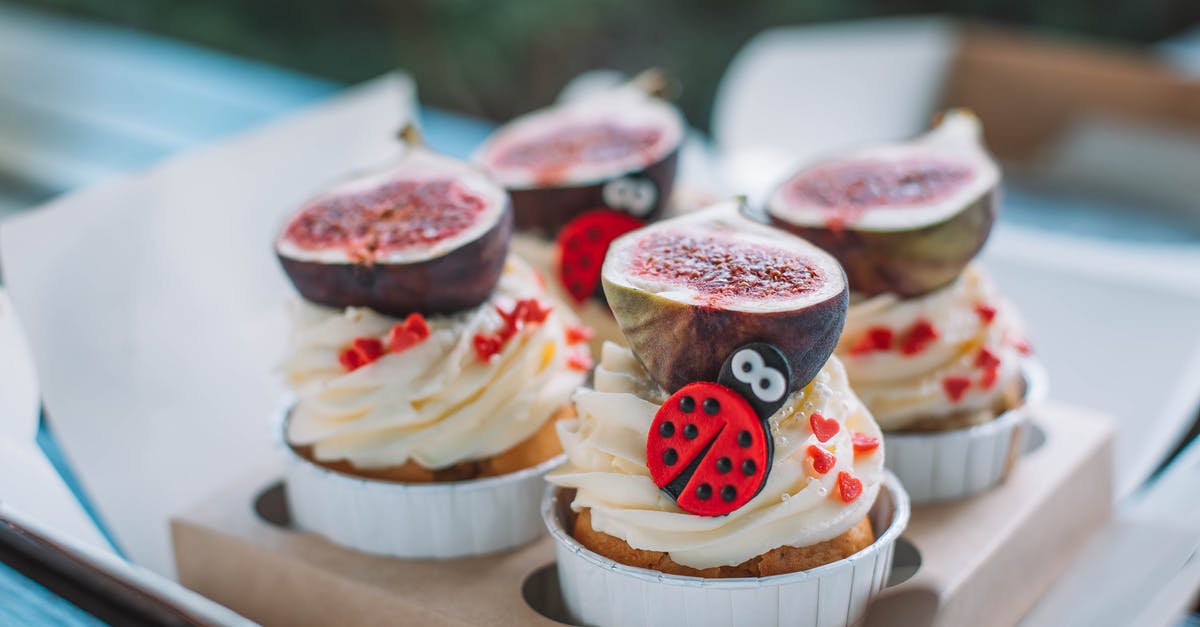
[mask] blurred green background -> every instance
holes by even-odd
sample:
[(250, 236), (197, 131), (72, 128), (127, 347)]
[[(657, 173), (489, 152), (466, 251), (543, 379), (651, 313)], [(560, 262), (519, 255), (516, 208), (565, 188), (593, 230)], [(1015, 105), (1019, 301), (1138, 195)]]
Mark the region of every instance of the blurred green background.
[(654, 64), (665, 68), (682, 82), (681, 105), (694, 125), (706, 128), (716, 84), (734, 53), (752, 36), (770, 26), (847, 19), (937, 12), (1074, 37), (1136, 45), (1158, 41), (1200, 22), (1200, 0), (823, 0), (667, 1), (663, 2), (498, 0), (120, 0), (24, 0), (24, 4), (184, 40), (345, 83), (358, 82), (400, 66), (416, 76), (424, 102), (497, 121), (548, 103), (568, 79), (586, 69), (605, 67), (633, 72)]

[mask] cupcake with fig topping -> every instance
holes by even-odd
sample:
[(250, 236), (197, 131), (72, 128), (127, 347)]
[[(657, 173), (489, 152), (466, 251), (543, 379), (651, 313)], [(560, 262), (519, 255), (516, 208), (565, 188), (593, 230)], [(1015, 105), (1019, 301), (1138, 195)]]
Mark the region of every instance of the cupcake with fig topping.
[(969, 111), (948, 111), (931, 132), (912, 141), (865, 148), (810, 165), (780, 185), (771, 196), (766, 209), (772, 223), (811, 240), (835, 255), (845, 268), (852, 292), (845, 330), (837, 348), (853, 386), (887, 435), (890, 467), (905, 484), (915, 502), (948, 500), (983, 491), (1001, 482), (1019, 454), (1031, 398), (1041, 395), (1042, 376), (1031, 360), (1020, 317), (974, 259), (986, 241), (998, 211), (1000, 169), (982, 146), (980, 123)]
[(531, 266), (508, 252), (512, 218), (507, 192), (479, 169), (425, 150), (410, 131), (402, 158), (384, 168), (346, 180), (317, 195), (289, 217), (274, 245), (284, 269), (303, 298), (295, 307), (293, 335), (282, 369), (294, 395), (281, 426), (286, 451), (289, 501), (296, 524), (344, 545), (369, 552), (408, 557), (450, 557), (496, 551), (530, 541), (540, 533), (536, 512), (543, 475), (563, 460), (554, 422), (574, 414), (568, 399), (592, 366), (586, 333), (568, 309), (557, 305)]
[[(880, 430), (851, 388), (839, 359), (832, 354), (844, 322), (848, 291), (843, 271), (831, 256), (803, 240), (742, 217), (740, 202), (723, 204), (635, 231), (614, 241), (603, 266), (604, 289), (630, 348), (605, 344), (592, 388), (580, 390), (573, 399), (578, 417), (558, 424), (568, 462), (553, 474), (542, 512), (558, 546), (558, 571), (566, 605), (575, 620), (594, 625), (675, 624), (699, 603), (733, 625), (748, 619), (735, 608), (759, 607), (772, 614), (755, 617), (756, 622), (785, 623), (853, 623), (861, 619), (869, 598), (882, 587), (883, 576), (847, 577), (848, 571), (882, 573), (907, 519), (907, 496), (885, 469)], [(792, 598), (805, 598), (804, 607), (787, 612)], [(836, 580), (852, 583), (818, 587)]]

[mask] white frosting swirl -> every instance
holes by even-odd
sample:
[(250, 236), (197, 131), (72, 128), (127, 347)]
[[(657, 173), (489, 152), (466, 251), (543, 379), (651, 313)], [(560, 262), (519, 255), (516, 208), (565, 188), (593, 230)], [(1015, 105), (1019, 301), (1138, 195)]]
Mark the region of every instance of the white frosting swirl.
[(492, 334), (504, 325), (497, 307), (509, 312), (517, 300), (534, 298), (551, 307), (540, 277), (524, 262), (511, 255), (491, 299), (472, 310), (452, 315), (428, 317), (431, 337), (401, 352), (385, 354), (376, 361), (348, 372), (339, 362), (338, 353), (357, 337), (384, 339), (397, 320), (359, 307), (342, 311), (299, 303), (290, 352), (281, 368), (298, 397), (288, 425), (288, 441), (295, 446), (312, 445), (316, 459), (330, 461), (346, 459), (362, 469), (401, 465), (411, 459), (429, 469), (445, 468), (459, 462), (488, 458), (526, 440), (569, 400), (572, 393), (585, 380), (586, 372), (570, 365), (571, 354), (587, 354), (587, 344), (568, 345), (565, 326), (577, 323), (566, 307), (554, 307), (544, 323), (524, 325), (488, 363), (480, 360), (472, 342), (477, 333)]
[[(904, 300), (891, 293), (851, 302), (837, 354), (841, 357), (853, 387), (884, 430), (902, 429), (917, 421), (948, 419), (972, 412), (982, 412), (978, 421), (994, 418), (992, 410), (1002, 402), (1004, 392), (1019, 375), (1023, 325), (1011, 304), (1000, 296), (996, 288), (977, 264), (970, 264), (952, 284), (928, 294)], [(907, 333), (921, 320), (930, 323), (938, 336), (918, 351), (907, 355), (901, 348)], [(871, 329), (888, 329), (894, 337), (891, 347), (884, 350), (859, 350)], [(999, 360), (994, 383), (987, 384), (980, 356), (982, 348)], [(966, 380), (960, 396), (954, 392)]]
[[(745, 505), (726, 516), (704, 517), (684, 512), (652, 482), (646, 463), (647, 432), (666, 394), (651, 382), (629, 350), (607, 342), (595, 378), (595, 389), (581, 389), (574, 397), (578, 418), (559, 423), (558, 430), (569, 462), (549, 477), (554, 484), (579, 490), (571, 506), (577, 511), (590, 507), (593, 528), (618, 538), (639, 549), (667, 552), (676, 563), (698, 569), (737, 564), (781, 546), (809, 546), (835, 537), (849, 530), (866, 514), (876, 498), (882, 477), (883, 458), (882, 445), (868, 453), (854, 454), (852, 431), (879, 438), (880, 430), (850, 387), (839, 359), (832, 357), (813, 381), (787, 399), (786, 404), (769, 419), (775, 447), (772, 469), (763, 490)], [(807, 469), (808, 446), (817, 445), (836, 455), (836, 465), (823, 475)], [(836, 478), (843, 470), (862, 480), (863, 494), (849, 504), (841, 501)], [(839, 422), (839, 431), (826, 442), (820, 443), (810, 429), (810, 416), (814, 411)]]

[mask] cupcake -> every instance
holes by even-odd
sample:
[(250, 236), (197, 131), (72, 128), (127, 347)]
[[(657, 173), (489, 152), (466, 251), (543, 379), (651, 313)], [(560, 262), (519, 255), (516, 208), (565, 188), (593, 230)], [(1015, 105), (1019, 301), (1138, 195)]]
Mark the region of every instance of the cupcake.
[(275, 244), (284, 269), (303, 298), (295, 307), (294, 329), (282, 370), (294, 395), (281, 426), (286, 453), (289, 501), (296, 524), (341, 544), (369, 552), (410, 557), (447, 557), (491, 552), (530, 541), (540, 533), (537, 510), (542, 474), (563, 460), (554, 422), (574, 414), (568, 399), (592, 366), (585, 328), (548, 296), (544, 282), (529, 265), (508, 252), (512, 218), (507, 193), (482, 171), (423, 149), (410, 131), (404, 156), (388, 167), (344, 181), (317, 195), (289, 217)]
[(882, 587), (893, 544), (906, 522), (906, 495), (884, 469), (884, 450), (878, 425), (850, 387), (844, 367), (832, 353), (843, 325), (847, 299), (846, 277), (834, 259), (809, 243), (742, 217), (739, 203), (726, 203), (630, 233), (613, 242), (603, 268), (604, 290), (630, 347), (605, 344), (592, 388), (582, 389), (573, 397), (577, 416), (557, 426), (568, 461), (552, 474), (543, 514), (557, 542), (561, 586), (568, 610), (580, 623), (602, 625), (699, 624), (716, 616), (731, 624), (850, 624), (860, 619), (870, 596)]
[(520, 252), (553, 278), (554, 288), (598, 331), (595, 348), (606, 338), (619, 340), (619, 333), (600, 299), (600, 268), (609, 243), (617, 237), (665, 214), (675, 181), (676, 165), (686, 129), (681, 113), (663, 98), (667, 79), (657, 71), (646, 72), (627, 84), (596, 91), (523, 115), (495, 130), (473, 157), (510, 191), (519, 235), (515, 242)]
[(915, 502), (955, 499), (999, 484), (1015, 461), (1028, 416), (1028, 399), (1040, 393), (1040, 374), (1028, 358), (1030, 351), (1019, 316), (974, 259), (987, 239), (998, 210), (999, 169), (982, 146), (979, 121), (969, 113), (957, 110), (946, 113), (933, 131), (912, 141), (867, 148), (808, 166), (775, 189), (767, 205), (772, 222), (829, 250), (845, 267), (852, 292), (845, 330), (837, 349), (853, 386), (887, 435), (890, 468), (898, 474)]

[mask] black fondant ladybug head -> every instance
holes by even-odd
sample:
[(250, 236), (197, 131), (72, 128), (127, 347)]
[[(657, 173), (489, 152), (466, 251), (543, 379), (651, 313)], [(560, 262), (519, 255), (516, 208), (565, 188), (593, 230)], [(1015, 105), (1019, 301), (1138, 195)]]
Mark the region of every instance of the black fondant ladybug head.
[(657, 184), (649, 176), (629, 175), (611, 180), (604, 185), (602, 191), (602, 197), (606, 206), (627, 212), (632, 215), (639, 218), (645, 218), (658, 206), (659, 192)]
[(683, 511), (703, 516), (726, 515), (746, 504), (764, 487), (772, 465), (773, 442), (767, 420), (786, 400), (791, 374), (788, 363), (782, 352), (770, 344), (755, 343), (738, 348), (726, 361), (717, 382), (693, 382), (677, 390), (658, 410), (647, 437), (647, 464), (656, 485), (672, 497)]

